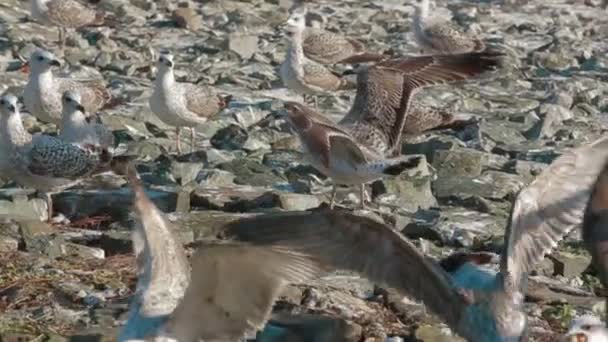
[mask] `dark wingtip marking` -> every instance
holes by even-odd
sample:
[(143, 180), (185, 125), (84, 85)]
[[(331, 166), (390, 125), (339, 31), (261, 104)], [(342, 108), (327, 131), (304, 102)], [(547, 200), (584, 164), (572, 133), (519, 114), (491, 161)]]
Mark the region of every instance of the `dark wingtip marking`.
[(417, 157), (413, 157), (394, 165), (392, 165), (384, 169), (382, 173), (393, 176), (396, 176), (402, 173), (403, 171), (417, 167), (420, 163), (422, 159), (420, 156), (415, 156)]

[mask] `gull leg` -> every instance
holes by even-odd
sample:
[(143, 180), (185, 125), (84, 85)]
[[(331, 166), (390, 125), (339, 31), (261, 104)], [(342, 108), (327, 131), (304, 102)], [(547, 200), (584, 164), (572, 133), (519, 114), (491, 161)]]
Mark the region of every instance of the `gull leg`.
[(194, 152), (195, 150), (195, 143), (196, 129), (195, 127), (191, 127), (190, 129), (191, 133), (191, 152)]
[(178, 154), (181, 155), (182, 152), (180, 140), (180, 133), (181, 131), (179, 126), (177, 126), (176, 129), (176, 146)]
[(361, 209), (365, 209), (366, 208), (365, 203), (365, 184), (361, 183), (363, 184), (360, 184), (360, 207)]
[(52, 197), (50, 193), (44, 192), (43, 194), (45, 202), (46, 202), (47, 206), (47, 222), (51, 222), (53, 217), (53, 204)]
[(65, 39), (66, 33), (63, 28), (59, 26), (58, 29), (59, 46), (59, 50), (63, 53), (65, 45)]
[(332, 209), (334, 208), (335, 200), (337, 189), (337, 188), (336, 184), (333, 184), (333, 186), (330, 201), (330, 209)]

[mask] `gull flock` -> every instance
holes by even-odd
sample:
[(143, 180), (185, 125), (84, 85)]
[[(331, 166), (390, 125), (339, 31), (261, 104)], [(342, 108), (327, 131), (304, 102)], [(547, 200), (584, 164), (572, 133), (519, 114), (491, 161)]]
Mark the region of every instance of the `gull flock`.
[[(430, 130), (458, 127), (476, 122), (475, 118), (423, 105), (416, 94), (436, 85), (461, 83), (478, 77), (492, 77), (504, 63), (506, 53), (474, 36), (468, 35), (449, 22), (432, 17), (429, 0), (411, 0), (415, 12), (411, 28), (421, 55), (404, 57), (394, 52), (370, 52), (362, 42), (344, 35), (306, 26), (307, 6), (294, 7), (282, 29), (290, 47), (278, 72), (285, 87), (302, 97), (302, 102), (285, 101), (285, 118), (301, 142), (306, 162), (334, 182), (329, 205), (305, 212), (269, 213), (227, 224), (221, 241), (203, 243), (189, 260), (170, 223), (147, 196), (133, 160), (119, 161), (112, 131), (90, 118), (114, 104), (103, 80), (81, 81), (55, 76), (54, 71), (64, 63), (53, 52), (43, 48), (36, 49), (28, 59), (29, 78), (21, 94), (4, 94), (0, 99), (0, 173), (21, 186), (37, 190), (46, 200), (48, 221), (54, 219), (52, 196), (97, 174), (110, 171), (126, 175), (134, 194), (134, 213), (138, 220), (132, 235), (138, 278), (127, 321), (117, 337), (119, 341), (237, 341), (253, 331), (280, 335), (281, 328), (268, 323), (275, 300), (286, 285), (303, 282), (336, 270), (349, 270), (419, 301), (464, 340), (480, 342), (525, 341), (528, 325), (524, 306), (527, 275), (571, 231), (582, 224), (584, 243), (592, 255), (604, 286), (608, 286), (608, 165), (608, 137), (571, 150), (560, 156), (517, 196), (511, 209), (498, 271), (485, 266), (492, 257), (483, 253), (459, 253), (434, 261), (396, 231), (366, 215), (366, 184), (380, 178), (397, 176), (420, 165), (421, 155), (402, 155), (403, 138)], [(174, 76), (175, 58), (169, 46), (157, 53), (156, 78), (148, 105), (163, 123), (176, 128), (176, 150), (182, 154), (181, 129), (189, 127), (191, 151), (195, 149), (196, 128), (230, 106), (232, 95), (221, 93), (210, 86), (178, 82)], [(60, 30), (59, 53), (71, 28), (104, 24), (105, 14), (73, 0), (31, 0), (31, 15), (35, 20)], [(581, 316), (574, 321), (563, 341), (608, 342), (608, 331), (597, 317)], [(354, 92), (353, 104), (338, 123), (331, 120), (319, 108), (317, 96), (339, 92)], [(337, 208), (336, 185), (359, 186), (359, 210)], [(29, 133), (24, 127), (21, 114), (24, 110), (42, 122), (56, 125), (57, 134)], [(355, 75), (338, 73), (332, 68), (337, 64), (352, 65)]]

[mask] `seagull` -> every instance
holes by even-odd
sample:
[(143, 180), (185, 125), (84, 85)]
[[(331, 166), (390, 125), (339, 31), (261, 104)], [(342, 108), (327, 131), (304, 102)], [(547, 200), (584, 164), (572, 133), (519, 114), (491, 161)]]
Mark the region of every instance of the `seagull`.
[(425, 53), (450, 54), (455, 54), (471, 52), (480, 52), (486, 49), (484, 42), (479, 39), (465, 33), (455, 25), (448, 21), (442, 21), (441, 19), (429, 17), (430, 0), (414, 0), (415, 14), (412, 23), (412, 30), (415, 40)]
[(176, 127), (176, 141), (178, 153), (181, 153), (180, 134), (181, 127), (190, 127), (191, 135), (191, 147), (194, 151), (195, 135), (195, 127), (200, 124), (204, 124), (209, 118), (215, 115), (228, 106), (232, 97), (228, 96), (224, 97), (217, 94), (216, 90), (212, 87), (178, 82), (175, 80), (174, 71), (174, 57), (168, 50), (162, 50), (158, 59), (157, 66), (158, 69), (153, 93), (149, 101), (150, 108), (164, 123)]
[(82, 145), (90, 145), (97, 146), (104, 151), (110, 151), (114, 145), (114, 135), (107, 127), (99, 123), (88, 121), (85, 115), (86, 110), (82, 104), (82, 99), (78, 92), (74, 91), (65, 91), (62, 97), (62, 129), (59, 138), (70, 143)]
[(27, 110), (39, 120), (57, 125), (61, 125), (61, 115), (62, 111), (61, 98), (65, 91), (77, 91), (82, 97), (82, 104), (88, 113), (94, 113), (105, 105), (110, 100), (111, 96), (109, 92), (105, 87), (102, 81), (99, 80), (82, 82), (66, 78), (55, 77), (52, 72), (52, 67), (58, 67), (62, 64), (51, 52), (37, 48), (32, 54), (27, 65), (31, 69), (31, 73), (23, 92), (23, 98)]
[(418, 163), (414, 157), (395, 157), (400, 154), (401, 141), (412, 100), (419, 88), (465, 80), (494, 69), (500, 64), (500, 54), (492, 52), (485, 52), (446, 56), (427, 56), (391, 59), (360, 69), (357, 74), (357, 92), (350, 110), (341, 121), (337, 124), (304, 105), (293, 102), (286, 103), (287, 117), (302, 142), (310, 163), (318, 170), (335, 181), (330, 203), (332, 208), (335, 198), (336, 188), (335, 184), (360, 185), (361, 206), (364, 206), (364, 183), (380, 178), (382, 174), (389, 175), (397, 175), (406, 169), (416, 167)]
[(31, 0), (31, 14), (34, 19), (44, 24), (56, 25), (58, 29), (60, 50), (63, 50), (65, 43), (67, 29), (78, 28), (88, 26), (95, 26), (102, 25), (104, 21), (104, 13), (100, 11), (96, 11), (85, 6), (77, 0)]
[(2, 153), (5, 159), (10, 163), (10, 167), (4, 170), (7, 176), (23, 186), (34, 188), (43, 194), (47, 205), (47, 220), (52, 220), (53, 210), (51, 194), (61, 191), (77, 184), (84, 178), (92, 174), (105, 164), (109, 163), (108, 156), (94, 146), (86, 145), (80, 146), (63, 141), (59, 138), (41, 134), (31, 135), (24, 129), (21, 119), (16, 97), (12, 95), (5, 95), (0, 98), (0, 139), (2, 139)]
[[(307, 260), (310, 266), (334, 270), (343, 269), (358, 272), (364, 277), (387, 286), (424, 303), (427, 308), (445, 322), (455, 333), (472, 342), (496, 342), (519, 341), (526, 335), (527, 319), (523, 306), (527, 274), (570, 231), (580, 223), (595, 180), (608, 158), (608, 137), (566, 152), (559, 157), (526, 188), (519, 193), (512, 208), (510, 219), (505, 235), (505, 245), (500, 260), (499, 273), (479, 266), (489, 259), (483, 255), (464, 256), (460, 253), (436, 263), (421, 253), (398, 232), (379, 222), (344, 211), (328, 210), (306, 213), (259, 216), (230, 223), (224, 231), (226, 237), (235, 241), (247, 242), (254, 246), (278, 249), (294, 253)], [(250, 284), (258, 284), (263, 277), (253, 274), (247, 279)], [(293, 265), (292, 269), (296, 271), (302, 267)], [(308, 215), (309, 220), (299, 219)]]
[(307, 8), (303, 6), (295, 9), (291, 14), (287, 24), (294, 25), (300, 28), (304, 25), (302, 40), (302, 47), (305, 57), (313, 61), (323, 65), (340, 64), (352, 64), (368, 62), (377, 62), (388, 58), (389, 56), (382, 54), (368, 52), (362, 43), (354, 39), (332, 32), (317, 28), (305, 27), (307, 11)]
[(355, 89), (356, 85), (350, 78), (338, 74), (332, 71), (322, 64), (314, 60), (307, 57), (304, 51), (304, 33), (306, 28), (304, 16), (298, 15), (289, 17), (285, 27), (286, 34), (290, 37), (290, 46), (284, 61), (281, 65), (280, 70), (280, 76), (283, 83), (286, 87), (304, 96), (309, 95), (313, 96), (336, 91)]

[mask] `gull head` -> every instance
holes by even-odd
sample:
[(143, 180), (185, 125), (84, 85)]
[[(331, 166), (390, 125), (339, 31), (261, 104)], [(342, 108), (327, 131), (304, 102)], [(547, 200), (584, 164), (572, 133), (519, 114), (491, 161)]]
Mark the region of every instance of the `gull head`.
[(85, 109), (82, 104), (81, 100), (81, 96), (78, 92), (74, 91), (67, 91), (63, 93), (62, 98), (62, 104), (64, 109), (70, 111), (78, 111), (84, 113), (85, 113)]
[(162, 70), (173, 69), (174, 65), (173, 58), (175, 57), (167, 50), (161, 50), (157, 61), (157, 66), (159, 70)]
[(604, 325), (598, 317), (591, 315), (584, 315), (574, 320), (565, 336), (562, 338), (562, 342), (593, 342), (608, 341), (608, 328), (604, 326)]
[(18, 102), (17, 98), (14, 95), (8, 94), (1, 97), (0, 98), (0, 112), (4, 115), (10, 116), (10, 115), (18, 113)]
[(58, 67), (62, 65), (57, 58), (51, 52), (41, 49), (36, 49), (31, 55), (28, 64), (34, 73), (35, 72), (47, 71), (53, 67)]
[(292, 12), (285, 25), (285, 29), (288, 34), (295, 33), (293, 32), (305, 30), (306, 25), (306, 17), (307, 11), (305, 7), (301, 7), (296, 9)]

